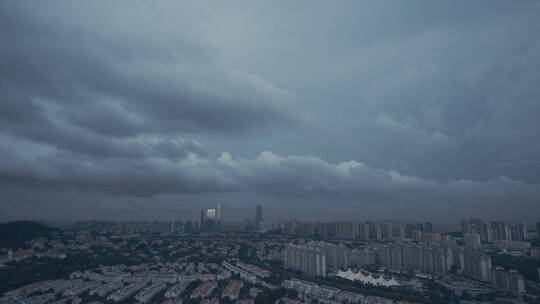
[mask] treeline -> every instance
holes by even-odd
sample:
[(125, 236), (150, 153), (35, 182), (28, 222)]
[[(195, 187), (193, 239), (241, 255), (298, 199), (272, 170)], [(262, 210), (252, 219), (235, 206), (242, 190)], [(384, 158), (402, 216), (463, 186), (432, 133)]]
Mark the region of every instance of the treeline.
[(15, 221), (7, 223), (3, 224), (0, 224), (0, 248), (11, 248), (14, 250), (18, 248), (23, 246), (26, 241), (43, 237), (48, 237), (54, 233), (60, 232), (60, 230), (48, 227), (44, 225), (35, 222), (29, 221)]

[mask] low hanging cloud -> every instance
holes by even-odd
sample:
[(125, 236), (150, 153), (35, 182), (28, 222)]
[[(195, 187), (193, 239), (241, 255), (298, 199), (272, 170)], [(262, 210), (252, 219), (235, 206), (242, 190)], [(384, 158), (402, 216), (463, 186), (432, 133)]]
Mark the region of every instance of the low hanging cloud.
[[(276, 199), (303, 199), (307, 208), (310, 200), (344, 201), (356, 203), (368, 208), (372, 205), (377, 206), (379, 200), (391, 202), (398, 208), (405, 208), (420, 201), (430, 201), (434, 204), (463, 203), (478, 200), (477, 204), (491, 199), (490, 209), (497, 205), (495, 201), (506, 195), (515, 200), (514, 205), (528, 206), (540, 196), (540, 187), (513, 180), (502, 176), (488, 181), (458, 180), (442, 183), (414, 176), (405, 175), (397, 171), (374, 168), (354, 160), (333, 164), (315, 156), (283, 156), (266, 151), (251, 159), (238, 158), (225, 151), (215, 159), (197, 151), (204, 148), (191, 142), (184, 145), (178, 142), (163, 143), (167, 148), (141, 140), (147, 147), (148, 154), (135, 158), (127, 157), (110, 159), (92, 158), (25, 140), (3, 137), (0, 152), (10, 160), (1, 162), (0, 172), (4, 174), (2, 181), (4, 186), (27, 188), (78, 189), (84, 192), (107, 193), (117, 196), (151, 197), (166, 193), (189, 195), (202, 195), (214, 193), (244, 193)], [(174, 150), (175, 157), (169, 157)]]

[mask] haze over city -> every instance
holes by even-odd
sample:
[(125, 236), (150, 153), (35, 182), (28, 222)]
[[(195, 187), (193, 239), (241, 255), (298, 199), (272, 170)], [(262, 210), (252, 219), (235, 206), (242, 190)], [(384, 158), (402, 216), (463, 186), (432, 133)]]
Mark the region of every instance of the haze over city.
[(224, 2), (186, 1), (133, 2), (4, 1), (0, 2), (0, 220), (149, 220), (198, 219), (201, 210), (222, 203), (226, 220), (237, 221), (252, 217), (256, 205), (261, 205), (269, 219), (365, 220), (372, 219), (429, 220), (436, 222), (458, 222), (461, 218), (480, 217), (492, 220), (537, 221), (540, 208), (540, 2), (536, 1), (228, 1)]

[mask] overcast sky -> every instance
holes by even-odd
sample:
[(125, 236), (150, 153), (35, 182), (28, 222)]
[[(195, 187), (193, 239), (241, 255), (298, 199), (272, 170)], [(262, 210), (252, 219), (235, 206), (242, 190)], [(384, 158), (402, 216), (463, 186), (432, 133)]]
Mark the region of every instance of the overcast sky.
[(537, 221), (540, 211), (540, 1), (180, 1), (17, 1), (0, 1), (0, 220), (25, 219), (196, 219), (199, 209), (223, 203), (225, 220), (239, 220), (253, 216), (256, 204), (261, 204), (266, 218), (331, 219), (385, 219), (452, 221), (467, 217)]

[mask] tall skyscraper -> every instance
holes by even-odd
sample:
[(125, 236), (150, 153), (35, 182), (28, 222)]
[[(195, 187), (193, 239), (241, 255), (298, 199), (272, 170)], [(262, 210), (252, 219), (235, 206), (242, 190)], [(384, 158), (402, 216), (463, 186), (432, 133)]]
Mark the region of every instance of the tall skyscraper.
[(207, 208), (201, 210), (200, 221), (200, 229), (207, 231), (219, 230), (221, 226), (222, 218), (222, 205), (218, 204), (216, 208)]
[(434, 232), (433, 228), (433, 224), (430, 222), (425, 222), (424, 225), (424, 232), (430, 233)]
[(199, 223), (199, 228), (200, 230), (204, 230), (204, 226), (206, 218), (206, 209), (202, 209), (201, 211)]
[[(537, 222), (536, 225), (536, 229), (537, 239), (540, 239), (540, 222)], [(540, 273), (539, 275), (539, 281), (540, 279)]]
[(216, 219), (221, 225), (222, 217), (222, 213), (223, 209), (221, 204), (218, 204), (216, 208)]
[(255, 218), (255, 222), (258, 223), (263, 221), (262, 207), (259, 205), (256, 206)]
[(461, 220), (461, 229), (464, 236), (467, 233), (471, 233), (470, 229), (469, 220), (467, 219), (463, 219), (465, 220)]

